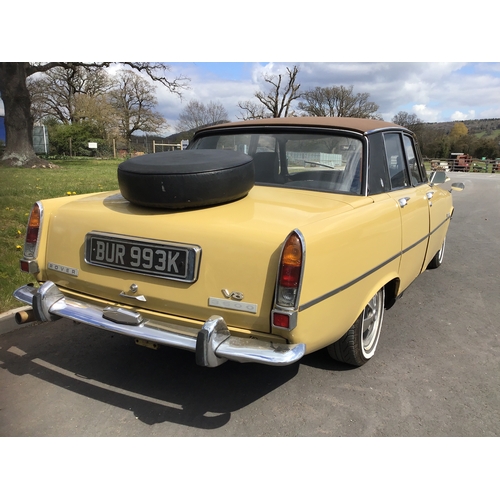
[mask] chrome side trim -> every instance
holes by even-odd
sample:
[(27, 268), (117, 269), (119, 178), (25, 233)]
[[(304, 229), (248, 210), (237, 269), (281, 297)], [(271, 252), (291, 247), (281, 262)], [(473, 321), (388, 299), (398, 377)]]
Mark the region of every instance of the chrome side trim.
[(402, 253), (398, 253), (372, 269), (361, 275), (349, 282), (321, 296), (314, 299), (307, 303), (300, 306), (299, 311), (305, 310), (312, 306), (337, 294), (359, 282), (385, 266), (395, 260), (401, 257)]
[[(66, 297), (53, 282), (47, 281), (39, 289), (27, 284), (14, 292), (15, 298), (33, 307), (36, 314), (43, 313), (43, 321), (51, 321), (62, 317), (112, 332), (155, 343), (188, 350), (196, 353), (196, 360), (203, 366), (211, 367), (217, 366), (226, 359), (242, 363), (249, 362), (278, 366), (285, 366), (296, 362), (305, 355), (306, 344), (282, 344), (250, 338), (241, 338), (232, 336), (223, 318), (219, 316), (212, 316), (202, 325), (201, 329), (180, 326), (156, 320), (142, 320), (141, 315), (129, 310), (125, 314), (121, 308), (103, 308), (78, 300)], [(123, 324), (134, 320), (136, 324)], [(113, 321), (107, 318), (113, 316)]]
[(382, 263), (347, 283), (316, 298), (298, 307), (298, 311), (303, 311), (337, 294), (354, 285), (382, 268), (396, 259), (400, 258), (404, 254), (425, 241), (448, 221), (452, 218), (448, 213), (445, 220), (442, 222), (427, 235), (414, 243), (397, 254), (391, 257)]

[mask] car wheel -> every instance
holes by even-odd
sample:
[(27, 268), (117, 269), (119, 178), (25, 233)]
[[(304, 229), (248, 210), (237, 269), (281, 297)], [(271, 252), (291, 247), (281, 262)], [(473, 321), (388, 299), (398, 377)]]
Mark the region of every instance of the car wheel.
[(336, 342), (327, 347), (328, 352), (334, 360), (349, 364), (356, 366), (361, 366), (367, 362), (374, 355), (379, 339), (383, 320), (385, 295), (385, 290), (383, 287), (369, 302), (355, 322), (345, 335)]
[(445, 249), (446, 239), (444, 239), (442, 245), (440, 249), (428, 264), (427, 269), (435, 269), (439, 267), (442, 263), (444, 259), (444, 255)]
[(118, 182), (122, 196), (135, 205), (173, 210), (209, 206), (234, 201), (245, 196), (254, 185), (254, 166), (251, 156), (231, 150), (188, 150), (151, 154), (132, 158), (120, 164), (118, 168)]

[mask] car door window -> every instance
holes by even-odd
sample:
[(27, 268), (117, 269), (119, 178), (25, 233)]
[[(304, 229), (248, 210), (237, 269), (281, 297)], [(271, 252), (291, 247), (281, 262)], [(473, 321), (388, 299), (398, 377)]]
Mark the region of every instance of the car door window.
[(408, 174), (406, 167), (405, 155), (401, 139), (401, 135), (397, 133), (389, 133), (384, 136), (385, 141), (386, 157), (390, 180), (392, 189), (399, 189), (407, 187), (410, 185)]
[(409, 170), (411, 178), (411, 184), (414, 186), (426, 182), (422, 174), (412, 139), (408, 136), (404, 135), (403, 139)]

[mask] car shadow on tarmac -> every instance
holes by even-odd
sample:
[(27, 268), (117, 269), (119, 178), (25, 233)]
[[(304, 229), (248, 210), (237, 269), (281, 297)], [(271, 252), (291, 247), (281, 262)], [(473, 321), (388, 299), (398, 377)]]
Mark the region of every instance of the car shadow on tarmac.
[[(245, 364), (228, 362), (214, 369), (196, 366), (194, 353), (166, 347), (154, 350), (136, 346), (133, 339), (72, 322), (64, 319), (52, 324), (41, 324), (0, 335), (0, 368), (18, 376), (29, 374), (36, 378), (34, 383), (41, 389), (38, 397), (43, 398), (43, 381), (63, 389), (61, 398), (66, 390), (109, 405), (133, 412), (136, 418), (148, 425), (169, 422), (202, 429), (216, 429), (225, 425), (230, 419), (232, 413), (248, 405), (285, 384), (297, 375), (301, 363), (283, 367), (266, 366), (253, 363)], [(337, 369), (329, 365), (324, 353), (308, 355), (306, 363), (319, 368)]]

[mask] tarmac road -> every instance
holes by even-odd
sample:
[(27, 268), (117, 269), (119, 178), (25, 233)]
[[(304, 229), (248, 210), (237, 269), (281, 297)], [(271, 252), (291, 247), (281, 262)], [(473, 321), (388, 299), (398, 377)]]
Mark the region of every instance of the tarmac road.
[(424, 272), (385, 316), (383, 331), (375, 358), (361, 368), (353, 369), (331, 362), (324, 350), (310, 355), (297, 364), (282, 368), (228, 362), (216, 369), (206, 369), (196, 366), (193, 353), (166, 348), (156, 351), (136, 346), (131, 339), (62, 320), (55, 323), (23, 327), (0, 334), (0, 436), (500, 436), (500, 341), (499, 337), (500, 309), (498, 303), (500, 296), (500, 175), (451, 173), (452, 180), (465, 182), (466, 190), (454, 194), (456, 211), (449, 230), (444, 264), (438, 269)]

